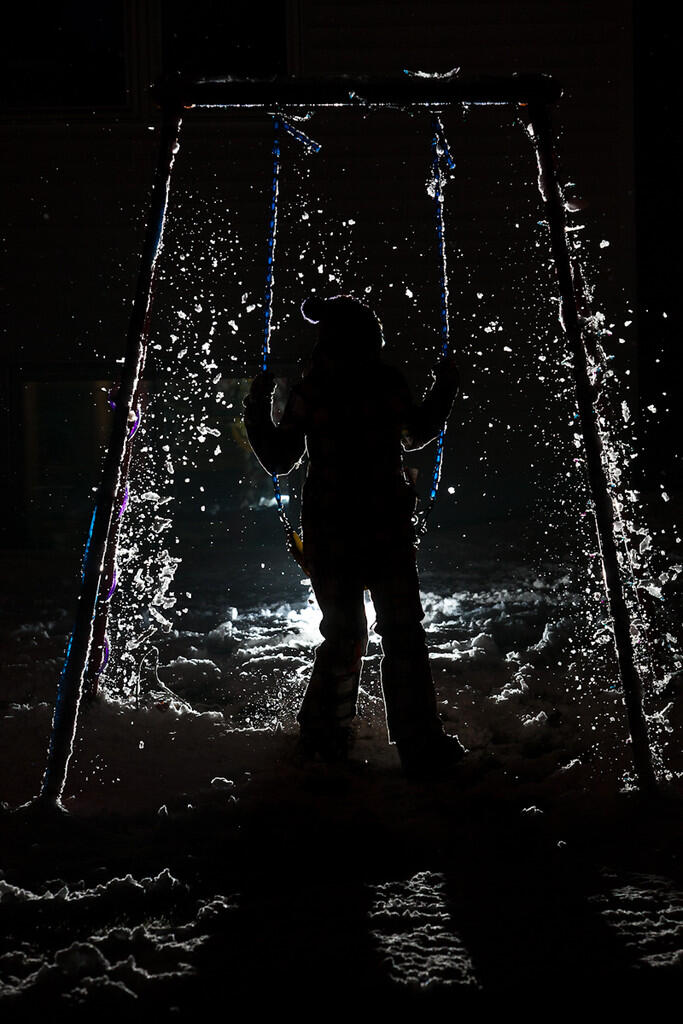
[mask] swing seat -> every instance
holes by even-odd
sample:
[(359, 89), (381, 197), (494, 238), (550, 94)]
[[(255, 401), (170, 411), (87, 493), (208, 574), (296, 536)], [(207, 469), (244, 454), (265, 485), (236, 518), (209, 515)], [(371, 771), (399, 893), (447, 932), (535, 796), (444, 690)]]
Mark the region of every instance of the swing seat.
[(290, 533), (289, 551), (307, 577), (309, 577), (310, 573), (307, 568), (304, 561), (303, 541), (298, 533), (292, 529)]

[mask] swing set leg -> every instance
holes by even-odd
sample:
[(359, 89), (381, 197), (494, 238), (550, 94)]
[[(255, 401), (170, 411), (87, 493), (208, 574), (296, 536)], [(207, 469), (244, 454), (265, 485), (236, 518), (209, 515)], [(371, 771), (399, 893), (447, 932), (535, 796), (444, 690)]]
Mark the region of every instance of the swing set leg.
[(176, 104), (164, 108), (159, 152), (150, 204), (150, 213), (143, 250), (141, 265), (128, 332), (125, 359), (115, 408), (110, 441), (104, 463), (83, 564), (82, 579), (76, 618), (59, 683), (44, 776), (37, 802), (62, 809), (61, 800), (72, 750), (84, 679), (91, 651), (98, 602), (107, 553), (117, 511), (116, 500), (120, 493), (126, 453), (129, 445), (130, 419), (133, 412), (146, 357), (152, 299), (158, 259), (160, 253), (171, 177), (178, 141), (181, 122), (180, 108)]
[[(106, 634), (111, 600), (116, 584), (116, 560), (130, 463), (135, 435), (130, 429), (122, 461), (117, 494), (107, 542), (89, 657), (83, 683), (82, 698), (87, 701), (95, 698), (109, 657), (108, 644)], [(144, 407), (144, 397), (138, 393), (133, 406), (140, 414)]]
[(585, 345), (582, 337), (566, 232), (566, 220), (564, 202), (556, 171), (549, 111), (545, 104), (531, 103), (529, 107), (529, 124), (536, 151), (539, 174), (538, 184), (544, 203), (550, 231), (551, 249), (557, 276), (560, 294), (561, 321), (571, 354), (576, 397), (583, 439), (587, 473), (596, 522), (605, 583), (614, 630), (614, 637), (632, 747), (632, 759), (641, 791), (653, 793), (657, 786), (643, 708), (642, 683), (635, 661), (631, 631), (630, 613), (624, 595), (615, 537), (614, 512), (603, 461), (603, 451), (589, 375)]

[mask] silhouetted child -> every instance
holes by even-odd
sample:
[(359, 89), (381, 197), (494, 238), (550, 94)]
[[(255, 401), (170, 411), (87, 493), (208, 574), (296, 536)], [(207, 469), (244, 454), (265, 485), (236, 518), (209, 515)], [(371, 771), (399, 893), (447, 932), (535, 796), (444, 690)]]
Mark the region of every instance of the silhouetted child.
[(405, 775), (414, 779), (446, 775), (465, 753), (456, 738), (444, 734), (437, 711), (424, 631), (417, 572), (414, 515), (417, 497), (402, 468), (402, 451), (421, 448), (438, 435), (449, 414), (458, 389), (458, 373), (452, 358), (443, 359), (436, 368), (433, 386), (421, 405), (414, 404), (402, 373), (381, 361), (382, 326), (371, 309), (349, 296), (326, 299), (308, 298), (301, 307), (305, 320), (319, 325), (319, 337), (312, 354), (311, 367), (291, 392), (280, 423), (275, 427), (271, 414), (274, 377), (264, 372), (255, 379), (245, 405), (245, 424), (252, 449), (267, 472), (287, 475), (307, 452), (309, 461), (302, 502), (303, 556), (322, 615), (320, 630), (324, 640), (317, 650), (312, 675), (298, 715), (303, 752), (333, 761), (345, 757), (352, 742), (362, 660), (368, 643), (363, 590), (370, 590), (376, 614), (375, 629), (382, 641), (381, 679), (390, 741), (395, 742)]

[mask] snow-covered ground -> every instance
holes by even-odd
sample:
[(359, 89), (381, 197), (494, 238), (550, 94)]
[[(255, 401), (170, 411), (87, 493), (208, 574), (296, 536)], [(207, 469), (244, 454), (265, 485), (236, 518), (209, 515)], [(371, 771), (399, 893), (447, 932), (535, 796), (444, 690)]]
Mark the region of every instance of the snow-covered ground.
[[(136, 680), (124, 680), (83, 709), (65, 795), (67, 822), (44, 820), (27, 811), (2, 814), (7, 833), (0, 879), (0, 911), (5, 923), (0, 965), (3, 1005), (23, 1011), (54, 997), (61, 1008), (187, 1006), (229, 987), (222, 973), (230, 962), (234, 989), (245, 994), (262, 974), (281, 984), (366, 991), (418, 1000), (484, 999), (525, 986), (618, 984), (628, 991), (679, 983), (683, 949), (683, 909), (675, 795), (680, 786), (680, 711), (662, 694), (649, 710), (667, 707), (667, 727), (657, 733), (670, 793), (663, 805), (642, 804), (630, 781), (627, 733), (614, 656), (574, 565), (525, 565), (512, 544), (461, 546), (431, 540), (422, 554), (425, 621), (442, 719), (470, 751), (458, 781), (419, 786), (406, 783), (386, 737), (379, 679), (380, 647), (372, 635), (363, 674), (357, 745), (347, 768), (301, 763), (296, 754), (295, 716), (318, 639), (319, 612), (296, 568), (270, 553), (266, 575), (250, 570), (227, 583), (204, 563), (183, 580), (190, 596), (173, 629), (140, 651)], [(32, 611), (18, 597), (3, 649), (4, 700), (0, 729), (4, 770), (0, 798), (13, 809), (37, 793), (68, 622), (68, 595), (53, 586), (38, 588)]]

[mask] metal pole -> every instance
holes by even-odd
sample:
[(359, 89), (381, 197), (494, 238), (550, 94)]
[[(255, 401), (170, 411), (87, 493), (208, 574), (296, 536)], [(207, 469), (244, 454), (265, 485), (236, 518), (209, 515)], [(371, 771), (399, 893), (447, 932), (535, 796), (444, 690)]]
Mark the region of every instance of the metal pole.
[(150, 213), (142, 255), (141, 267), (127, 337), (126, 353), (109, 443), (85, 552), (77, 614), (59, 683), (45, 770), (38, 801), (61, 807), (61, 799), (72, 749), (84, 677), (92, 644), (93, 628), (108, 542), (114, 516), (129, 433), (136, 407), (135, 401), (146, 355), (152, 297), (158, 260), (161, 249), (168, 195), (181, 124), (180, 107), (174, 104), (164, 107), (159, 152), (150, 205)]
[(592, 497), (603, 568), (603, 574), (613, 623), (615, 643), (632, 745), (632, 758), (641, 790), (654, 791), (656, 783), (642, 702), (642, 684), (635, 662), (631, 633), (631, 622), (622, 584), (615, 537), (614, 512), (603, 461), (603, 452), (589, 375), (587, 357), (581, 330), (566, 231), (565, 204), (556, 171), (549, 111), (545, 104), (532, 102), (529, 106), (529, 127), (536, 152), (539, 174), (538, 185), (544, 202), (550, 233), (551, 248), (560, 292), (560, 319), (570, 349), (576, 396), (582, 432), (589, 486)]

